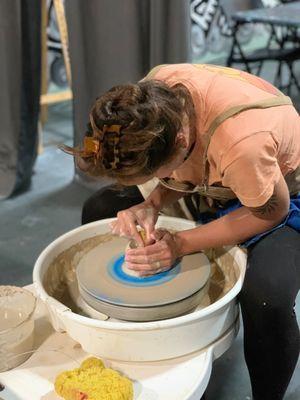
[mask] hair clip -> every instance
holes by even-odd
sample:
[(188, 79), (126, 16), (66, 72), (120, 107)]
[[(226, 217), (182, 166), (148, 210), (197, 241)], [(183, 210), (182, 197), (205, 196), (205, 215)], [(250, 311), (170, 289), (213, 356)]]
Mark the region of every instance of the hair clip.
[(92, 137), (85, 137), (84, 140), (84, 145), (83, 152), (85, 153), (86, 157), (94, 156), (98, 160), (101, 154), (101, 149), (102, 147), (100, 142), (99, 139), (96, 139)]
[(120, 161), (119, 154), (119, 150), (118, 146), (120, 139), (120, 137), (118, 136), (114, 138), (114, 150), (113, 148), (114, 159), (111, 163), (110, 161), (110, 169), (118, 169), (118, 166)]
[(74, 156), (78, 156), (84, 158), (93, 158), (95, 165), (102, 154), (102, 144), (104, 137), (105, 133), (113, 133), (116, 135), (113, 139), (113, 150), (114, 160), (111, 162), (109, 162), (109, 167), (106, 169), (117, 169), (120, 160), (119, 157), (119, 151), (118, 146), (120, 139), (122, 125), (115, 124), (111, 125), (103, 125), (102, 129), (98, 128), (94, 121), (92, 114), (90, 114), (90, 122), (92, 129), (93, 136), (84, 136), (84, 142), (83, 149), (75, 148), (65, 145), (60, 145), (59, 148), (66, 153)]
[(83, 149), (75, 148), (65, 145), (60, 145), (59, 148), (66, 153), (74, 156), (78, 156), (84, 158), (89, 158), (93, 157), (95, 161), (96, 162), (99, 158), (101, 154), (101, 144), (99, 140), (92, 137), (85, 137), (84, 140), (84, 145)]

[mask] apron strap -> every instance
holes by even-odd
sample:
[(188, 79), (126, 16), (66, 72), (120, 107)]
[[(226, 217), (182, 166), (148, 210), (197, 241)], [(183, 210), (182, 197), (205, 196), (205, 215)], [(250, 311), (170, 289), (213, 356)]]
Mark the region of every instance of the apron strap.
[(205, 146), (203, 163), (203, 167), (202, 171), (204, 179), (204, 185), (208, 187), (208, 174), (209, 166), (208, 159), (207, 155), (209, 146), (213, 135), (217, 128), (226, 120), (244, 111), (252, 109), (263, 109), (275, 107), (285, 105), (291, 105), (293, 104), (290, 98), (284, 95), (280, 95), (280, 96), (263, 100), (258, 102), (250, 103), (232, 107), (228, 109), (216, 117), (212, 122), (208, 129), (206, 137), (207, 141)]
[(202, 172), (202, 176), (204, 177), (204, 184), (200, 186), (195, 186), (186, 182), (179, 182), (171, 178), (159, 179), (160, 183), (167, 188), (178, 191), (188, 193), (194, 193), (198, 192), (202, 195), (210, 196), (217, 199), (223, 200), (236, 198), (236, 196), (230, 188), (226, 187), (216, 187), (208, 185), (209, 171), (209, 166), (207, 154), (211, 139), (217, 128), (226, 120), (244, 111), (252, 109), (263, 109), (285, 105), (291, 105), (293, 104), (290, 98), (284, 95), (281, 95), (276, 97), (267, 99), (261, 101), (232, 107), (223, 112), (214, 119), (208, 129), (206, 137), (207, 141), (205, 147)]

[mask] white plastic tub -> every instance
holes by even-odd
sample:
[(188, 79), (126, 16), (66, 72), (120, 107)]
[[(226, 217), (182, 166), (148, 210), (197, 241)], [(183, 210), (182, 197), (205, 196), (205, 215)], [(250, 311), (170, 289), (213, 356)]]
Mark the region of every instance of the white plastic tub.
[[(66, 331), (70, 337), (80, 343), (85, 351), (104, 358), (127, 361), (150, 361), (174, 358), (200, 350), (208, 346), (221, 337), (234, 326), (238, 313), (236, 298), (241, 289), (246, 266), (246, 254), (237, 247), (231, 248), (227, 252), (221, 251), (217, 254), (216, 261), (222, 262), (222, 256), (226, 263), (230, 262), (236, 271), (237, 279), (230, 291), (214, 303), (204, 308), (180, 317), (160, 321), (139, 323), (112, 320), (102, 321), (80, 315), (73, 312), (65, 305), (49, 295), (43, 285), (43, 278), (51, 262), (62, 252), (80, 241), (109, 232), (109, 223), (113, 220), (109, 219), (88, 224), (73, 230), (60, 237), (53, 242), (41, 253), (34, 267), (33, 279), (37, 294), (46, 305), (49, 312), (53, 327), (58, 331)], [(179, 230), (190, 229), (195, 226), (193, 222), (177, 218), (167, 217), (159, 217), (158, 226), (162, 226), (168, 229)]]
[(36, 304), (36, 299), (34, 295), (25, 289), (13, 286), (0, 286), (0, 372), (2, 372), (14, 368), (22, 363), (30, 356), (33, 345), (34, 329), (34, 324), (33, 315)]

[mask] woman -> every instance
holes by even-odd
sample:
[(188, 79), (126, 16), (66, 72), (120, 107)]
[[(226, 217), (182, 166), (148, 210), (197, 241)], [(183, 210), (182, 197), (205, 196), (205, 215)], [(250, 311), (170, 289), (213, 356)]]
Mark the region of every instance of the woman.
[[(153, 274), (169, 269), (178, 257), (212, 247), (241, 244), (248, 248), (248, 266), (240, 298), (244, 327), (245, 357), (251, 380), (254, 400), (278, 400), (283, 398), (292, 375), (299, 355), (299, 331), (293, 306), (299, 288), (300, 262), (300, 217), (298, 192), (300, 188), (300, 119), (290, 100), (269, 83), (247, 73), (227, 68), (204, 65), (180, 64), (155, 67), (142, 82), (115, 87), (96, 100), (90, 115), (90, 123), (83, 150), (69, 149), (76, 156), (79, 167), (95, 176), (109, 176), (127, 187), (122, 190), (116, 186), (101, 190), (85, 203), (83, 211), (83, 223), (118, 215), (112, 227), (112, 232), (134, 238), (141, 244), (138, 249), (127, 251), (126, 258), (128, 266), (143, 275)], [(165, 230), (155, 230), (155, 223), (160, 212), (184, 217), (207, 223), (190, 230), (173, 234)], [(137, 224), (145, 229), (147, 236), (144, 244), (137, 230)]]

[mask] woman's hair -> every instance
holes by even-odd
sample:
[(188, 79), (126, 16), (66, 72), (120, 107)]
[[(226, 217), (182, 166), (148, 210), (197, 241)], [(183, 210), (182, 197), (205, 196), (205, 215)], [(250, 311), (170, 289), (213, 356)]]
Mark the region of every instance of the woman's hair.
[(69, 148), (65, 150), (76, 156), (76, 163), (80, 169), (94, 176), (106, 176), (114, 178), (121, 183), (125, 183), (137, 177), (149, 176), (170, 160), (176, 151), (176, 135), (182, 128), (183, 120), (187, 117), (190, 122), (194, 120), (194, 109), (191, 95), (184, 85), (180, 84), (170, 87), (162, 81), (154, 80), (146, 80), (133, 84), (126, 84), (113, 87), (96, 100), (90, 112), (90, 121), (85, 139), (85, 146), (82, 150)]

